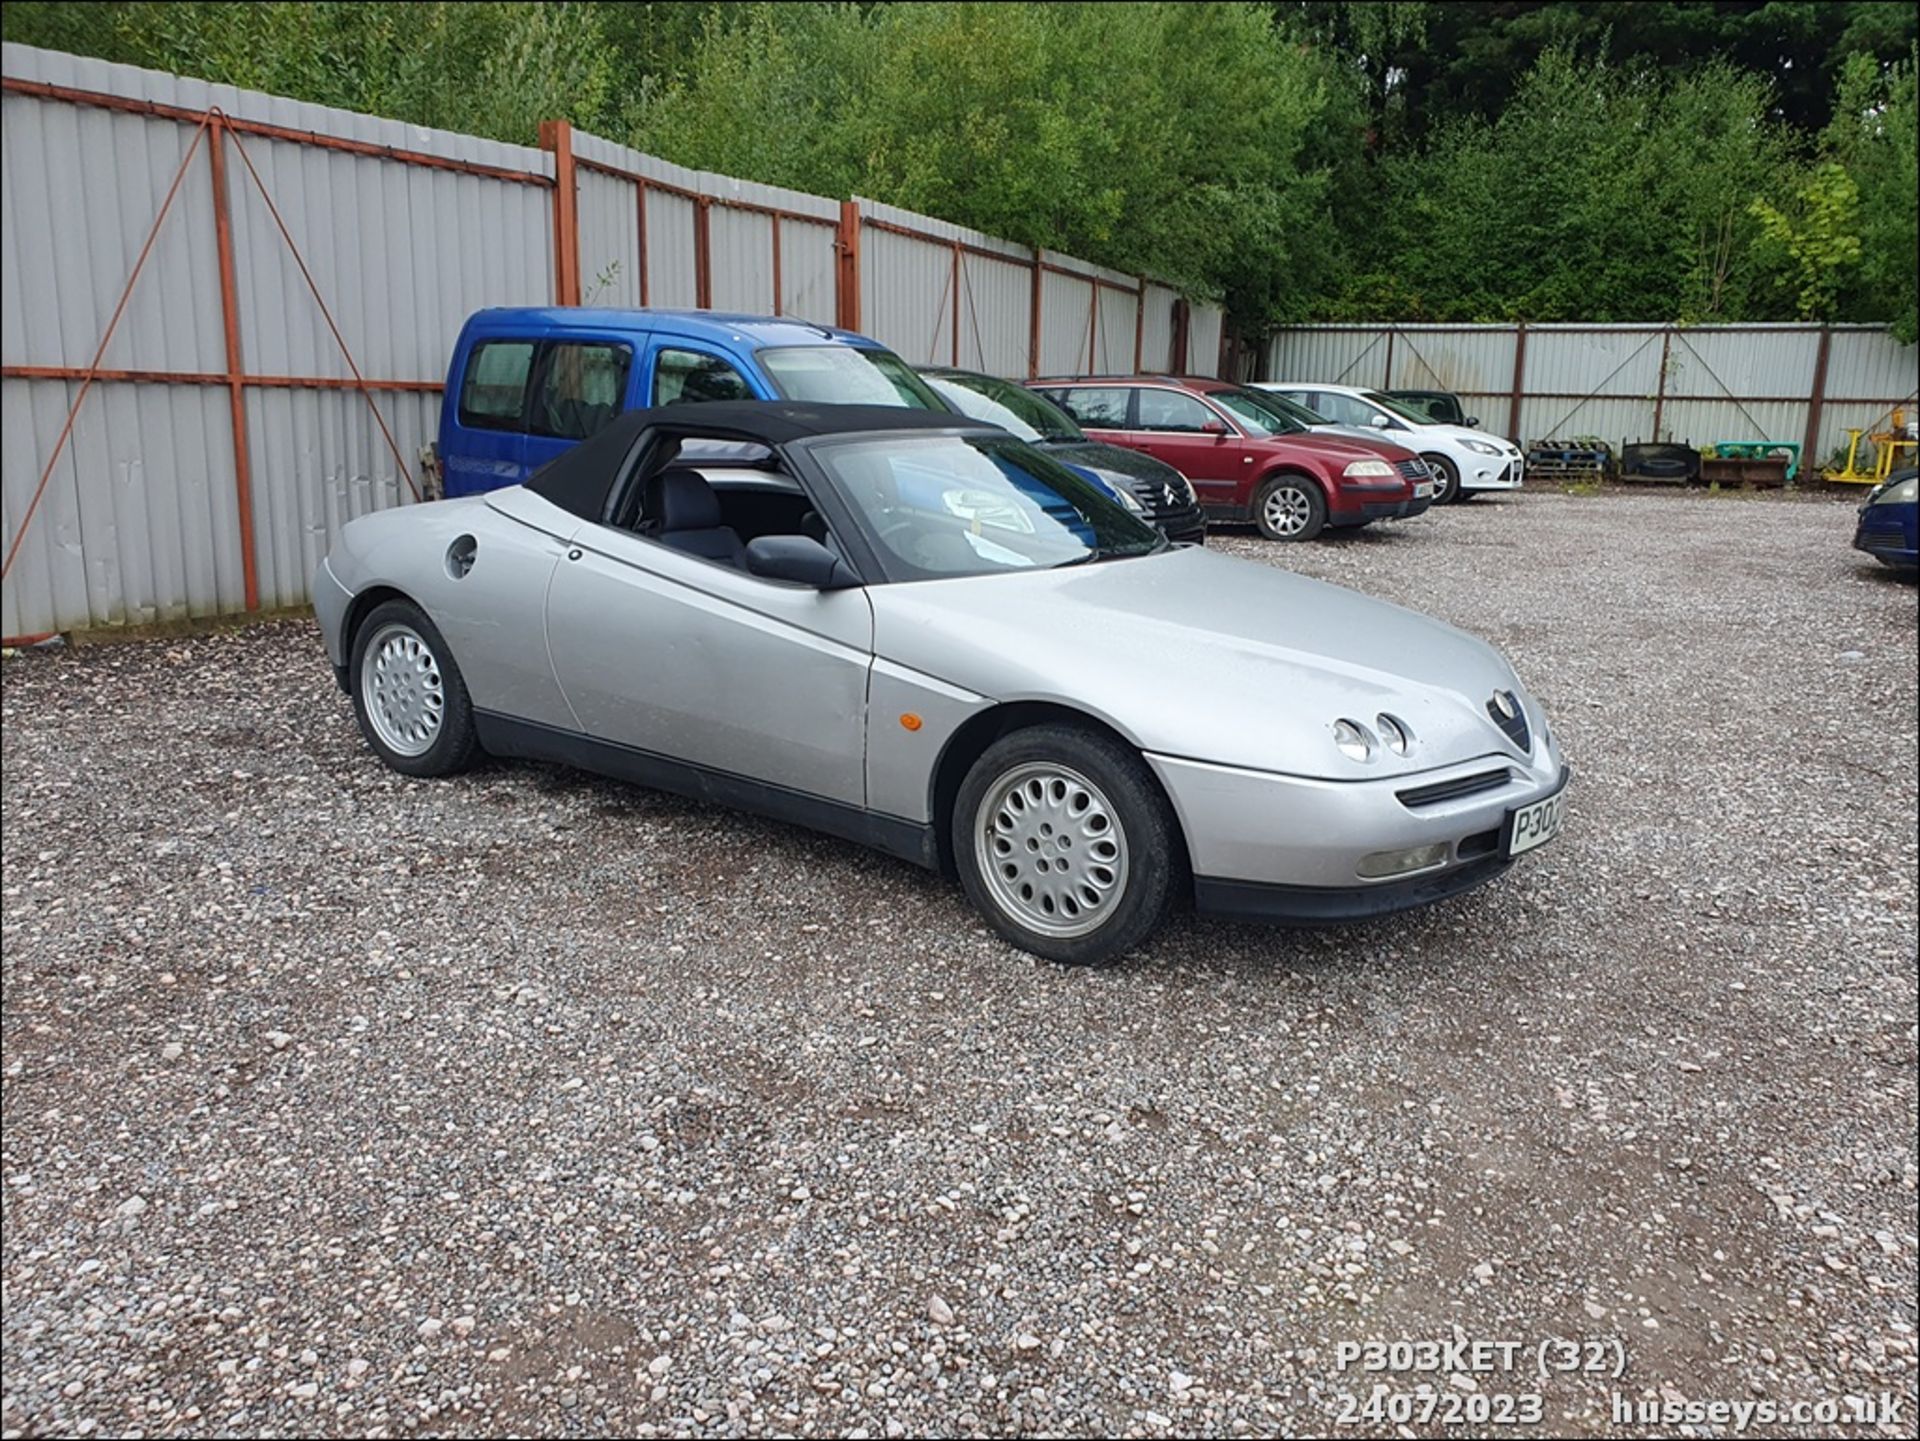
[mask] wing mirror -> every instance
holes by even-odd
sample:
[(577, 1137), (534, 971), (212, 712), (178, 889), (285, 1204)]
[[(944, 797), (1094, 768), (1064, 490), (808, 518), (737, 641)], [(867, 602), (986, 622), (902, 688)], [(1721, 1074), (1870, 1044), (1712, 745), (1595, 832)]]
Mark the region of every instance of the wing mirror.
[(1375, 412), (1371, 417), (1369, 423), (1373, 428), (1384, 430), (1390, 428), (1391, 422), (1388, 416), (1381, 412)]
[(1231, 432), (1224, 422), (1216, 418), (1210, 418), (1201, 426), (1202, 432), (1213, 437), (1216, 442), (1226, 440)]
[(1465, 427), (1471, 429), (1479, 429), (1481, 424), (1479, 417), (1468, 417), (1462, 422)]
[(821, 590), (835, 590), (855, 587), (861, 584), (849, 566), (823, 544), (807, 535), (759, 536), (748, 543), (745, 552), (746, 569), (755, 576), (808, 586)]

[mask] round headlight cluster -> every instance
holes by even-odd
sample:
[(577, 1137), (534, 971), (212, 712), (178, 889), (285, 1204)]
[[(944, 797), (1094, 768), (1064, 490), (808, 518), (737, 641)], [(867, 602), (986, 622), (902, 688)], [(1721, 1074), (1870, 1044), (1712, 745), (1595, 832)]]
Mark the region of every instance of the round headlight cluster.
[(1375, 718), (1375, 729), (1349, 718), (1338, 719), (1331, 728), (1335, 745), (1350, 759), (1363, 763), (1371, 760), (1377, 748), (1383, 748), (1397, 756), (1407, 756), (1415, 743), (1412, 733), (1403, 720), (1383, 712)]

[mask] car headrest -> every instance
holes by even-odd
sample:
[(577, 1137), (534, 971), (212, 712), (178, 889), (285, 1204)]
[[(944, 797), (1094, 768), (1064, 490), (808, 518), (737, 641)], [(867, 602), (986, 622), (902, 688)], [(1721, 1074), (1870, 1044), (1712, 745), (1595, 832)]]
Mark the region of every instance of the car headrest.
[(649, 508), (658, 522), (661, 531), (686, 531), (711, 529), (722, 525), (721, 507), (711, 485), (698, 472), (682, 467), (673, 467), (662, 472), (649, 484), (653, 502)]

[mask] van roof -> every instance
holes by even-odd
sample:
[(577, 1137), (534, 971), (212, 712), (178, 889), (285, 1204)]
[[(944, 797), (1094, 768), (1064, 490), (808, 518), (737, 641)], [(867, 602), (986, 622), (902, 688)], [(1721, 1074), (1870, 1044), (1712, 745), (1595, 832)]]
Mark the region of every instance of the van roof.
[(623, 331), (664, 330), (691, 338), (719, 341), (735, 337), (759, 344), (807, 344), (838, 343), (864, 348), (882, 349), (879, 343), (852, 331), (794, 318), (707, 311), (648, 308), (498, 307), (479, 311), (470, 318), (467, 325), (508, 322), (552, 330), (589, 329)]

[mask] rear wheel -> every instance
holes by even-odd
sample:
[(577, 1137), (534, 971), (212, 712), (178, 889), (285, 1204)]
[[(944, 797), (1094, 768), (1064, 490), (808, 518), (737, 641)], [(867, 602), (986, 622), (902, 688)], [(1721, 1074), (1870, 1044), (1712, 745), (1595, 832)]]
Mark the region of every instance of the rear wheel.
[(384, 602), (369, 613), (355, 633), (350, 666), (355, 714), (369, 744), (391, 768), (419, 778), (451, 774), (469, 766), (479, 751), (467, 689), (442, 635), (421, 610), (410, 602), (396, 599)]
[(1268, 480), (1259, 490), (1254, 504), (1254, 517), (1260, 533), (1270, 541), (1307, 541), (1315, 538), (1325, 526), (1327, 518), (1326, 501), (1317, 484), (1303, 476), (1281, 475)]
[(967, 895), (1003, 938), (1046, 959), (1072, 964), (1096, 964), (1113, 960), (1143, 941), (1163, 921), (1177, 889), (1181, 852), (1172, 811), (1138, 754), (1106, 735), (1072, 726), (1045, 725), (1014, 732), (988, 748), (961, 783), (952, 818), (953, 853)]
[(1432, 504), (1437, 505), (1447, 504), (1458, 500), (1462, 494), (1458, 467), (1444, 455), (1429, 454), (1422, 457), (1433, 474), (1434, 486)]

